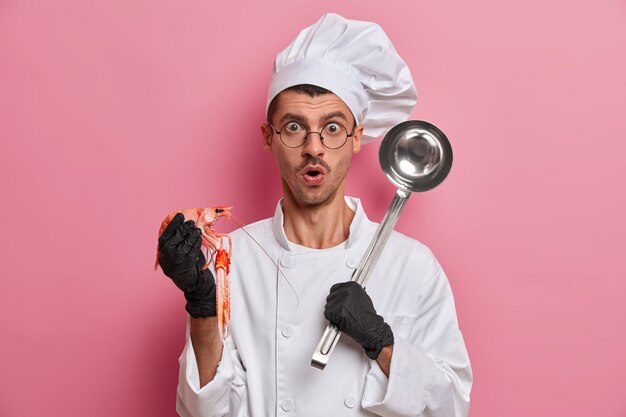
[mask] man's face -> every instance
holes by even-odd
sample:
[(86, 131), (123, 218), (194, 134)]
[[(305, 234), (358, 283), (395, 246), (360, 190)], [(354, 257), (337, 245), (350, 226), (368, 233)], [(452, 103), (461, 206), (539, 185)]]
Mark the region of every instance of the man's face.
[[(353, 154), (360, 151), (360, 143), (363, 127), (359, 125), (354, 131), (354, 136), (349, 138), (342, 147), (337, 149), (329, 149), (323, 146), (320, 135), (313, 133), (308, 135), (305, 144), (297, 148), (289, 148), (282, 143), (280, 137), (266, 122), (262, 127), (265, 149), (274, 154), (281, 176), (285, 198), (291, 198), (298, 204), (306, 206), (320, 205), (330, 201), (339, 191), (343, 196), (344, 179), (347, 174)], [(345, 126), (348, 133), (352, 132), (354, 121), (351, 111), (340, 98), (333, 94), (327, 94), (314, 97), (292, 91), (284, 91), (279, 96), (275, 113), (270, 121), (276, 130), (280, 130), (287, 122), (296, 122), (310, 132), (319, 132), (332, 121)]]

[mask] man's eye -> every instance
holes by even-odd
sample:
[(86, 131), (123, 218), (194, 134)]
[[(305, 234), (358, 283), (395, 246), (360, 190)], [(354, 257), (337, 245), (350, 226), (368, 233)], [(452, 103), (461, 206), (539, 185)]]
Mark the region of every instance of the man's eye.
[(295, 122), (289, 122), (291, 123), (287, 123), (286, 128), (289, 132), (298, 132), (302, 130), (302, 126), (299, 124)]
[(331, 134), (335, 134), (340, 132), (341, 131), (341, 127), (338, 124), (334, 123), (329, 123), (324, 129), (327, 133)]

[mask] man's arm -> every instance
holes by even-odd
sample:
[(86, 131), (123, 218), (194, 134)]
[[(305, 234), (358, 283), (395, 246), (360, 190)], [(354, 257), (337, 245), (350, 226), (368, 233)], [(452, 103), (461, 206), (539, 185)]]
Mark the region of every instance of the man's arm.
[(223, 417), (227, 415), (236, 415), (239, 409), (246, 406), (247, 396), (246, 376), (233, 341), (229, 338), (223, 343), (219, 335), (217, 321), (215, 317), (203, 318), (194, 318), (190, 315), (187, 322), (186, 343), (180, 359), (179, 379), (178, 384), (176, 410), (181, 417)]
[[(245, 397), (245, 384), (241, 383), (234, 387), (235, 374), (234, 367), (242, 365), (237, 363), (236, 350), (224, 346), (219, 335), (216, 315), (216, 289), (214, 277), (210, 269), (203, 269), (206, 260), (201, 250), (201, 231), (192, 220), (185, 222), (182, 214), (178, 213), (159, 237), (159, 252), (158, 261), (163, 271), (183, 293), (187, 302), (185, 307), (189, 315), (185, 347), (180, 359), (179, 383), (177, 390), (177, 412), (184, 417), (220, 417), (241, 406)], [(231, 401), (235, 397), (240, 401)]]
[(185, 222), (182, 214), (178, 212), (159, 237), (159, 255), (158, 260), (164, 273), (182, 290), (187, 301), (186, 308), (190, 315), (190, 334), (197, 364), (200, 382), (200, 388), (204, 386), (214, 378), (222, 352), (222, 342), (217, 328), (216, 307), (216, 290), (214, 278), (210, 270), (203, 268), (206, 261), (201, 249), (201, 231), (192, 220)]
[(425, 415), (433, 417), (466, 417), (469, 409), (469, 399), (472, 382), (472, 371), (462, 335), (459, 329), (452, 292), (446, 276), (441, 267), (431, 254), (423, 264), (411, 270), (425, 270), (424, 277), (411, 331), (399, 331), (395, 336), (389, 368), (385, 369), (386, 362), (380, 357), (386, 354), (383, 348), (377, 360), (378, 366), (372, 366), (366, 381), (362, 403), (363, 408), (382, 416), (414, 416), (419, 409)]
[(223, 344), (219, 335), (218, 326), (216, 317), (197, 318), (190, 317), (190, 333), (193, 347), (198, 368), (200, 389), (211, 381), (215, 376), (220, 359), (222, 354)]

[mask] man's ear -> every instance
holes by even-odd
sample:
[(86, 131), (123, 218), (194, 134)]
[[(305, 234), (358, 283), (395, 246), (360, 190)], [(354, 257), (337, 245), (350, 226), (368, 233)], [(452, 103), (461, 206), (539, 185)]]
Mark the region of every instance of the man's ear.
[(263, 123), (262, 122), (261, 128), (263, 140), (263, 149), (268, 152), (272, 152), (272, 141), (273, 131), (272, 129), (267, 122)]
[(364, 129), (362, 125), (358, 125), (355, 129), (354, 131), (353, 138), (353, 153), (357, 153), (360, 152), (361, 148), (361, 142), (363, 131)]

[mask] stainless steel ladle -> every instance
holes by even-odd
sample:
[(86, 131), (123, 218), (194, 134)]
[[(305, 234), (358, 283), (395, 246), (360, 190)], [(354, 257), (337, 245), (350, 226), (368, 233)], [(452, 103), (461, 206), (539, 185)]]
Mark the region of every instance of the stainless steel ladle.
[[(412, 120), (398, 124), (385, 135), (379, 150), (379, 159), (381, 167), (388, 178), (398, 189), (364, 256), (351, 279), (364, 286), (408, 199), (412, 192), (421, 192), (429, 190), (440, 184), (449, 173), (452, 163), (452, 149), (447, 137), (439, 128), (425, 121)], [(330, 356), (339, 339), (341, 332), (333, 325), (329, 323), (312, 357), (311, 365), (319, 369), (323, 370), (328, 362)]]

